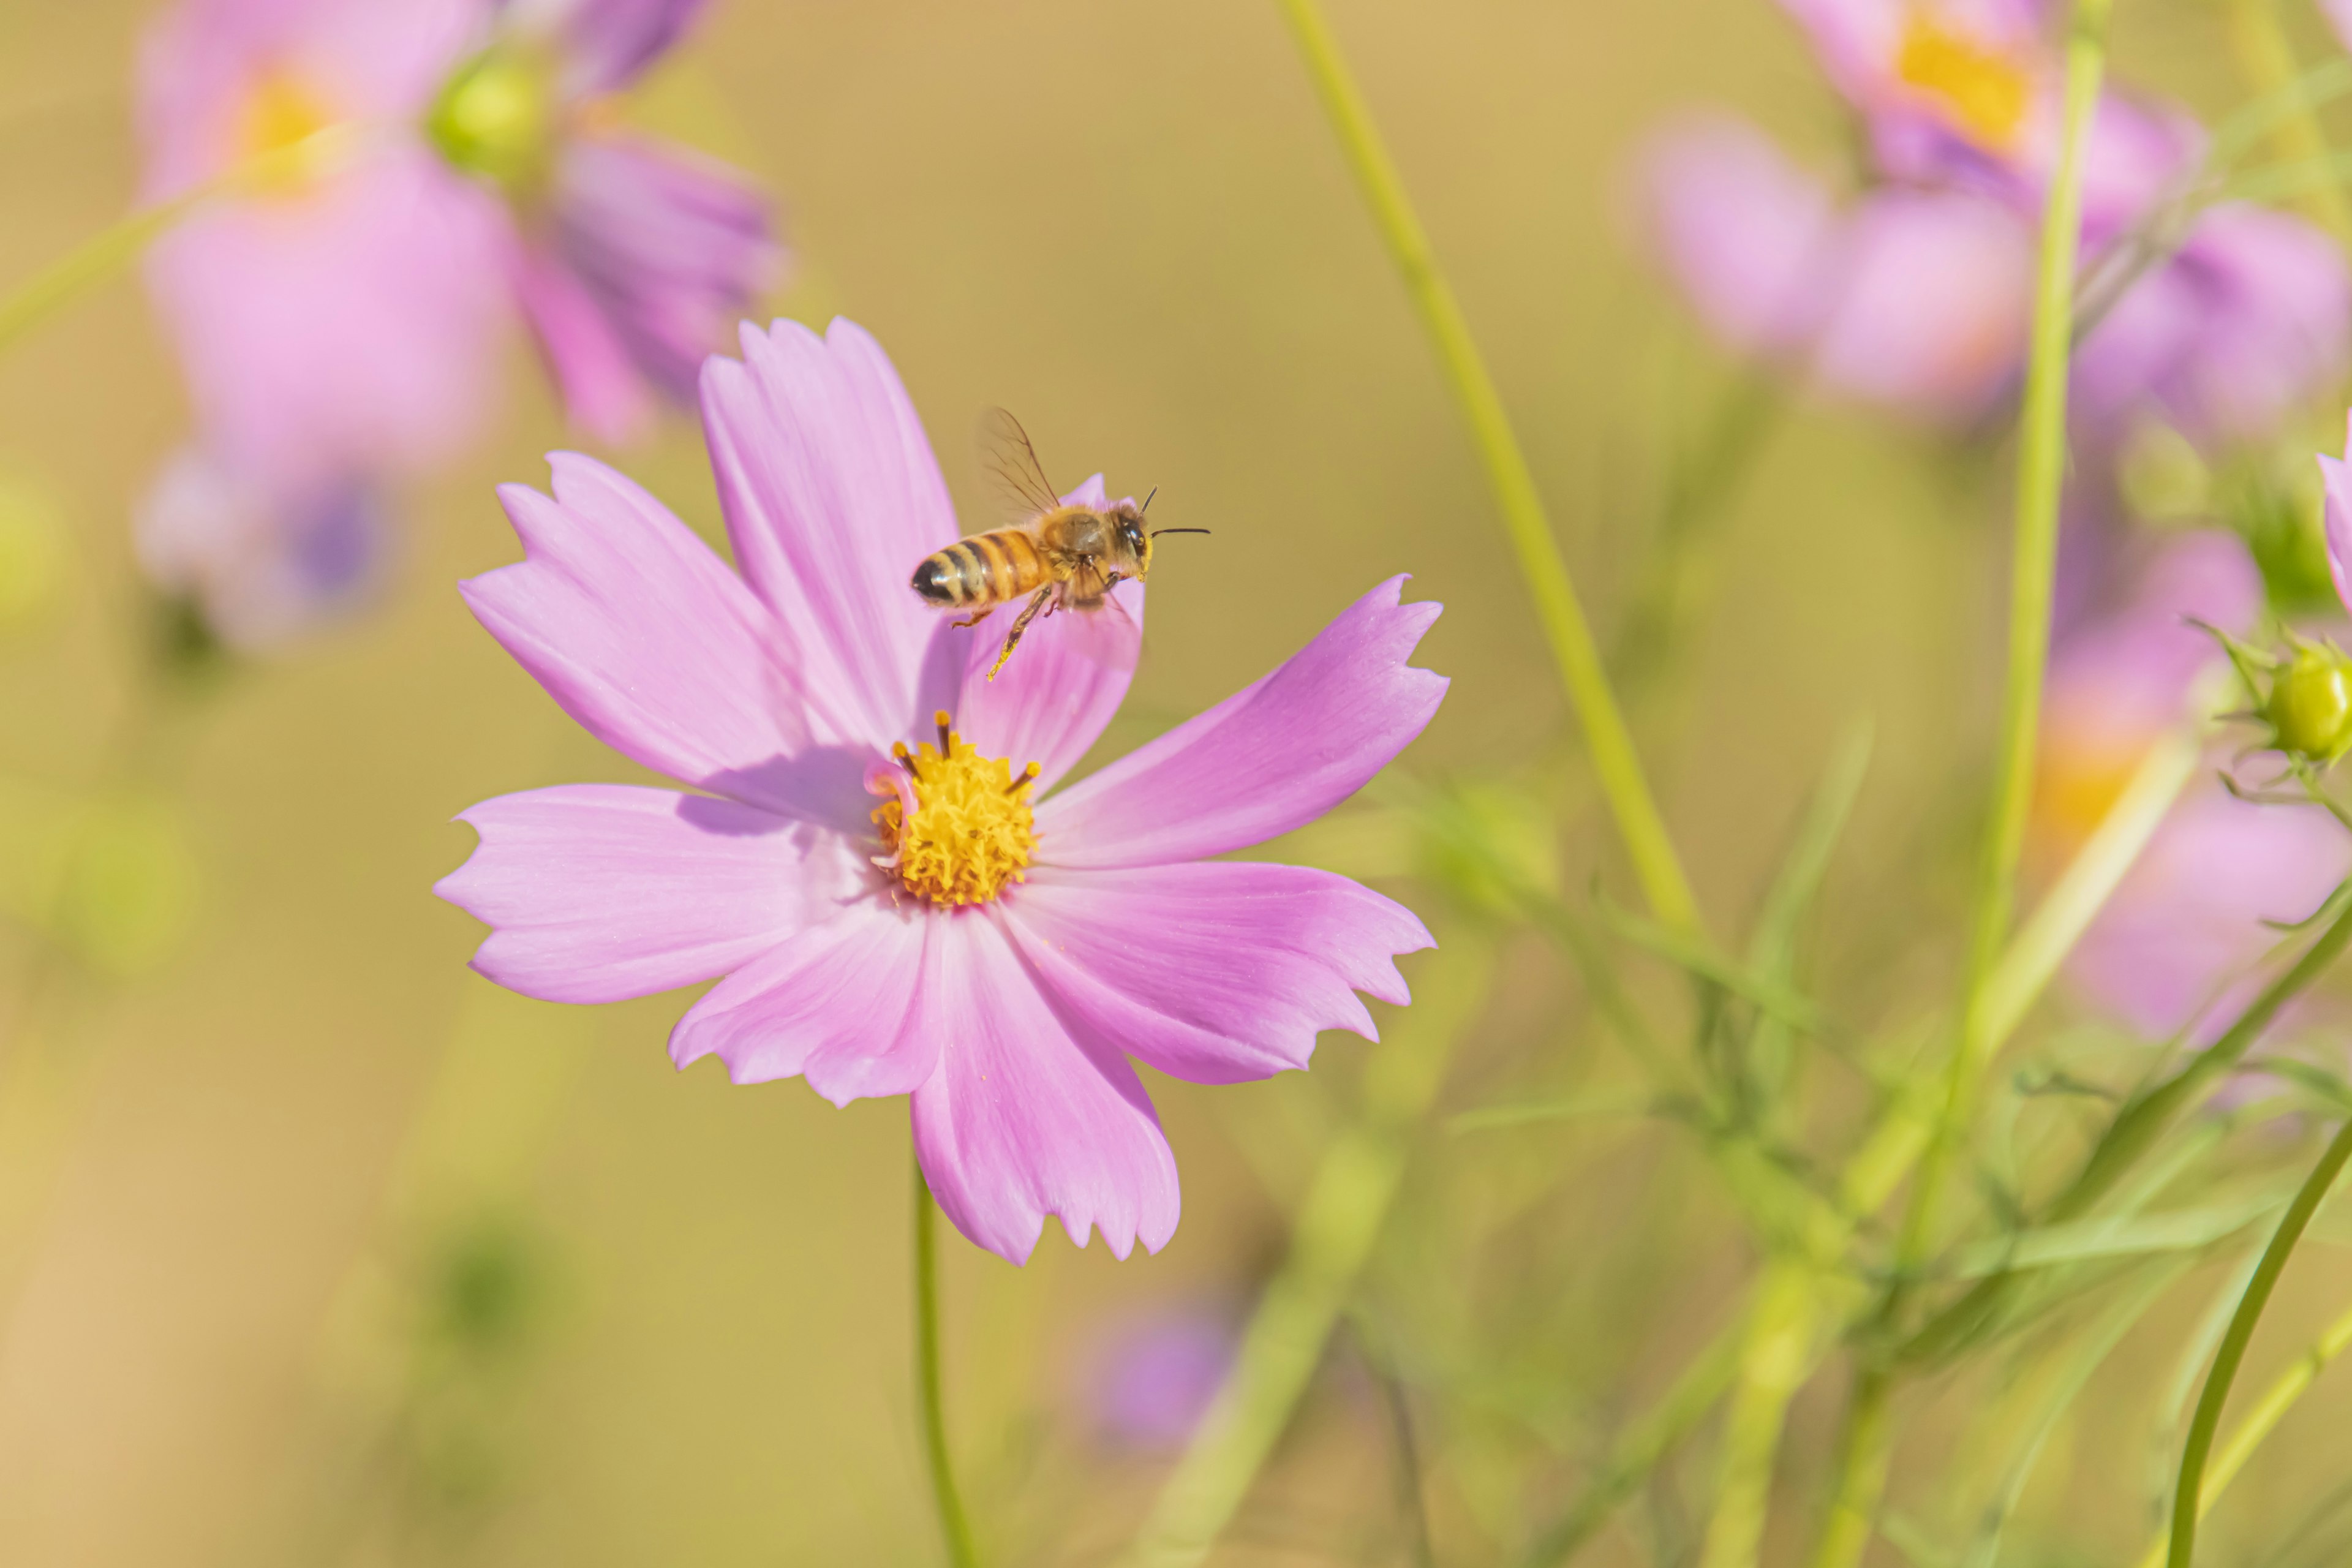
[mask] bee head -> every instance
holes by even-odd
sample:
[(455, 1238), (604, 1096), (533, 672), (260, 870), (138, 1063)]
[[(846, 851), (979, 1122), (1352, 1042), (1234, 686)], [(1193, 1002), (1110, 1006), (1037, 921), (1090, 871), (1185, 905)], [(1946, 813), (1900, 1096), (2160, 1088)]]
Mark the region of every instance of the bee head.
[(1120, 506), (1109, 515), (1118, 550), (1132, 562), (1132, 569), (1126, 574), (1139, 580), (1148, 573), (1152, 552), (1151, 539), (1145, 527), (1141, 511), (1130, 502)]

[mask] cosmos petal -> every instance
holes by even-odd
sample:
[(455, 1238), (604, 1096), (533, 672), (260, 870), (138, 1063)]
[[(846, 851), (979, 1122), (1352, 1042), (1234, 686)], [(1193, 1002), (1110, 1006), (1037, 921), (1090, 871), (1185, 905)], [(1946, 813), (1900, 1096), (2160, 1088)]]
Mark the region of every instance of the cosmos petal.
[(1006, 921), (1061, 1011), (1162, 1072), (1196, 1083), (1235, 1083), (1307, 1066), (1319, 1030), (1340, 1027), (1378, 1037), (1358, 990), (1399, 1006), (1411, 1000), (1391, 957), (1434, 945), (1424, 925), (1403, 907), (1344, 878), (1321, 870), (1273, 864), (1212, 862), (1100, 872), (1040, 868), (1007, 904)]
[(688, 1010), (670, 1035), (671, 1056), (680, 1068), (704, 1055), (718, 1054), (738, 1085), (803, 1075), (815, 1090), (838, 1106), (861, 1098), (910, 1093), (932, 1075), (940, 1039), (935, 1027), (916, 1027), (915, 1000), (923, 973), (926, 933), (940, 922), (926, 911), (869, 897), (803, 931), (728, 976)]
[(1045, 801), (1037, 810), (1040, 860), (1056, 866), (1095, 868), (1153, 866), (1204, 858), (1256, 844), (1312, 820), (1357, 790), (1417, 735), (1433, 715), (1448, 686), (1447, 679), (1405, 662), (1441, 610), (1435, 603), (1401, 604), (1402, 574), (1373, 589), (1339, 616), (1305, 648), (1254, 685)]
[(803, 689), (786, 661), (789, 646), (765, 608), (697, 536), (633, 482), (592, 458), (560, 452), (552, 457), (553, 499), (518, 484), (499, 491), (524, 546), (526, 559), (466, 582), (461, 591), (481, 622), (576, 721), (613, 748), (661, 773), (772, 809), (862, 833), (869, 806), (859, 785), (865, 759), (809, 745)]
[(749, 584), (793, 637), (806, 687), (837, 695), (840, 711), (829, 741), (883, 745), (927, 728), (931, 710), (951, 705), (961, 666), (947, 670), (933, 649), (944, 623), (911, 589), (908, 578), (921, 559), (954, 542), (957, 531), (952, 507), (919, 419), (887, 357), (862, 328), (837, 319), (823, 339), (793, 321), (742, 330), (743, 361), (712, 357), (702, 372), (701, 402), (712, 466), (737, 563)]
[(734, 802), (631, 786), (580, 784), (495, 797), (459, 814), (481, 837), (468, 861), (436, 885), (435, 893), (493, 927), (473, 961), (477, 971), (511, 990), (553, 1002), (598, 1003), (635, 997), (701, 981), (736, 968), (814, 922), (825, 921), (871, 883), (855, 850), (836, 835)]
[(919, 996), (918, 1023), (940, 1031), (940, 1057), (934, 1074), (912, 1097), (912, 1130), (923, 1173), (943, 1212), (969, 1239), (1016, 1264), (1027, 1261), (1048, 1215), (1058, 1215), (1073, 1242), (1083, 1247), (1097, 1228), (1113, 1255), (1124, 1259), (1138, 1240), (1155, 1252), (1173, 1235), (1181, 1205), (1175, 1163), (1144, 1089), (1124, 1058), (1083, 1029), (1074, 1033), (1048, 1005), (1007, 934), (990, 914), (971, 911), (939, 920)]

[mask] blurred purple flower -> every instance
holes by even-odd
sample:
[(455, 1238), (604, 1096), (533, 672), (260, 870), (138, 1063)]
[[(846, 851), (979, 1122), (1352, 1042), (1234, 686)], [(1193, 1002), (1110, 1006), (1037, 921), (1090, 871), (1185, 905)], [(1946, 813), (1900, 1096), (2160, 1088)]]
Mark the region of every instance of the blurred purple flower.
[(502, 323), (509, 319), (510, 226), (493, 194), (455, 175), (412, 128), (482, 21), (473, 0), (189, 0), (154, 23), (143, 41), (140, 78), (145, 200), (167, 201), (259, 154), (290, 148), (329, 125), (362, 122), (384, 128), (364, 152), (295, 175), (258, 196), (197, 213), (155, 244), (147, 277), (186, 368), (212, 460), (243, 469), (250, 485), (285, 494), (361, 464), (376, 470), (437, 460), (474, 434), (487, 410)]
[(2131, 286), (2082, 341), (2074, 380), (2074, 414), (2088, 439), (2113, 441), (2141, 419), (2158, 418), (2208, 451), (2257, 439), (2276, 429), (2300, 405), (2340, 377), (2352, 353), (2352, 281), (2340, 251), (2322, 232), (2299, 218), (2244, 203), (2209, 208), (2175, 256)]
[(212, 631), (231, 647), (248, 651), (275, 646), (366, 601), (378, 584), (390, 540), (383, 499), (370, 484), (349, 477), (326, 479), (289, 491), (277, 491), (201, 447), (190, 447), (169, 460), (135, 518), (135, 545), (142, 568), (158, 587), (193, 602)]
[(1963, 424), (1984, 412), (2011, 384), (2031, 305), (2032, 235), (2010, 208), (1969, 193), (1882, 187), (1841, 208), (1823, 183), (1792, 165), (1761, 132), (1728, 116), (1687, 119), (1653, 138), (1637, 166), (1637, 195), (1657, 255), (1713, 332), (1736, 350), (1782, 367), (1827, 391), (1939, 421)]
[(156, 244), (148, 277), (188, 369), (208, 447), (268, 487), (301, 486), (356, 468), (378, 473), (439, 460), (478, 429), (491, 398), (499, 336), (520, 305), (541, 340), (574, 419), (606, 438), (629, 434), (649, 412), (648, 388), (690, 396), (693, 364), (754, 300), (779, 263), (763, 198), (725, 167), (614, 126), (603, 96), (625, 88), (698, 8), (677, 0), (588, 0), (504, 6), (479, 0), (186, 0), (151, 28), (142, 54), (141, 97), (146, 199), (167, 201), (259, 154), (292, 148), (326, 128), (350, 126), (358, 140), (255, 196), (198, 213)]
[[(2300, 920), (2312, 912), (2352, 868), (2352, 847), (2335, 821), (2315, 809), (2248, 804), (2231, 796), (2210, 769), (2190, 785), (2068, 960), (2069, 976), (2085, 999), (2155, 1039), (2186, 1030), (2200, 1042), (2210, 1038), (2258, 983), (2252, 971), (2278, 938), (2264, 920)], [(2036, 815), (2037, 847), (2050, 862), (2072, 853), (2105, 814), (2156, 739), (2185, 715), (2192, 683), (2220, 657), (2210, 637), (2184, 621), (2189, 616), (2224, 627), (2244, 626), (2261, 606), (2261, 582), (2241, 543), (2227, 535), (2196, 535), (2175, 543), (2144, 573), (2128, 603), (2068, 636), (2053, 654), (2048, 684)]]
[(1117, 1447), (1164, 1453), (1181, 1448), (1189, 1439), (1225, 1380), (1238, 1347), (1230, 1312), (1199, 1305), (1150, 1312), (1109, 1325), (1081, 1360), (1082, 1394), (1095, 1431)]
[(494, 927), (474, 965), (501, 985), (551, 1001), (609, 1002), (727, 976), (684, 1014), (670, 1039), (679, 1065), (715, 1053), (740, 1084), (799, 1076), (831, 1100), (908, 1093), (919, 1159), (940, 1205), (969, 1238), (1014, 1262), (1025, 1261), (1049, 1213), (1081, 1245), (1097, 1226), (1115, 1255), (1165, 1244), (1179, 1216), (1175, 1164), (1129, 1055), (1192, 1082), (1235, 1082), (1307, 1065), (1319, 1029), (1373, 1030), (1357, 990), (1402, 1005), (1408, 995), (1391, 957), (1431, 943), (1412, 913), (1349, 880), (1305, 868), (1207, 860), (1310, 822), (1361, 785), (1429, 721), (1447, 681), (1405, 662), (1439, 607), (1400, 603), (1401, 577), (1376, 587), (1272, 675), (1033, 808), (1086, 752), (1122, 700), (1140, 649), (1141, 584), (1122, 584), (1109, 610), (1043, 620), (992, 684), (995, 631), (953, 627), (909, 591), (905, 574), (959, 531), (924, 433), (888, 360), (865, 331), (838, 321), (824, 339), (791, 322), (742, 332), (743, 362), (713, 358), (702, 373), (706, 434), (740, 576), (648, 494), (591, 458), (556, 455), (552, 498), (517, 485), (500, 491), (527, 557), (464, 586), (482, 623), (579, 722), (627, 757), (709, 794), (589, 784), (501, 796), (464, 813), (481, 843), (436, 891)]
[(2348, 613), (2352, 613), (2352, 416), (2348, 416), (2345, 458), (2336, 459), (2321, 453), (2316, 458), (2323, 480), (2323, 524), (2330, 574), (2339, 598)]
[[(1827, 75), (1860, 114), (1870, 135), (1873, 183), (1844, 204), (1747, 125), (1719, 117), (1690, 120), (1653, 140), (1639, 163), (1638, 184), (1654, 249), (1711, 331), (1736, 351), (1791, 372), (1823, 390), (1951, 425), (1970, 426), (2020, 383), (2029, 326), (2036, 230), (2057, 140), (2050, 6), (2032, 0), (1782, 0), (1809, 33)], [(2092, 305), (2074, 377), (2079, 439), (2111, 453), (2141, 420), (2160, 419), (2208, 451), (2256, 438), (2341, 374), (2352, 352), (2352, 279), (2336, 245), (2300, 218), (2240, 203), (2202, 211), (2175, 251), (2142, 264), (2134, 250), (2202, 159), (2204, 132), (2179, 110), (2113, 91), (2101, 100), (2086, 155), (2083, 259)]]

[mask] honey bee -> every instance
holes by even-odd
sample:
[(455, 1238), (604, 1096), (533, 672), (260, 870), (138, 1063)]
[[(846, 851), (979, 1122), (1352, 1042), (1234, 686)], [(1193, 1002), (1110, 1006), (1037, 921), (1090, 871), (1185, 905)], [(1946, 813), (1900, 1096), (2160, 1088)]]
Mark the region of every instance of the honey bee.
[(1124, 616), (1126, 611), (1108, 596), (1118, 582), (1147, 577), (1158, 533), (1208, 533), (1200, 528), (1145, 530), (1143, 514), (1150, 502), (1123, 501), (1106, 509), (1065, 502), (1045, 474), (1025, 432), (1009, 412), (992, 408), (983, 419), (982, 439), (984, 466), (1024, 520), (1015, 525), (971, 536), (925, 558), (913, 572), (910, 585), (926, 603), (941, 608), (976, 610), (955, 626), (976, 626), (1001, 606), (1027, 596), (988, 675), (992, 681), (1019, 644), (1034, 618), (1061, 610), (1097, 613), (1108, 603)]

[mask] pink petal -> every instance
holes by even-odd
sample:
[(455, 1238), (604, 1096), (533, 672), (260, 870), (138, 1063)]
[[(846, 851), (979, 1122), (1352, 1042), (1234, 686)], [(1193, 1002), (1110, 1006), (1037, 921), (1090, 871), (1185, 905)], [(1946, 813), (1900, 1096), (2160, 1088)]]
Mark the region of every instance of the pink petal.
[(1838, 298), (1813, 351), (1813, 373), (1823, 384), (1853, 396), (1948, 422), (1973, 420), (2012, 385), (2021, 363), (2031, 309), (2034, 237), (2032, 229), (2008, 206), (1969, 194), (1889, 189), (1864, 198), (1847, 220), (1843, 267), (1834, 282)]
[(1181, 1210), (1176, 1167), (1148, 1097), (1124, 1057), (1080, 1026), (1076, 1038), (1048, 1005), (1007, 935), (989, 914), (973, 911), (935, 921), (921, 1002), (942, 1036), (939, 1068), (912, 1098), (912, 1129), (921, 1168), (942, 1209), (968, 1238), (1016, 1264), (1026, 1262), (1048, 1214), (1058, 1215), (1074, 1243), (1082, 1247), (1097, 1228), (1113, 1255), (1124, 1259), (1138, 1240), (1155, 1252), (1172, 1236)]
[(526, 560), (465, 582), (461, 590), (480, 621), (582, 726), (626, 756), (675, 778), (779, 811), (862, 831), (869, 805), (860, 785), (865, 758), (808, 749), (804, 700), (788, 655), (789, 643), (764, 606), (686, 526), (632, 481), (593, 458), (561, 453), (551, 456), (554, 500), (519, 484), (501, 487), (499, 496), (524, 545)]
[(1436, 603), (1401, 604), (1402, 574), (1366, 594), (1292, 658), (1250, 687), (1046, 801), (1037, 811), (1040, 859), (1054, 866), (1097, 868), (1150, 866), (1200, 858), (1255, 844), (1309, 822), (1357, 790), (1422, 731), (1442, 700), (1449, 680), (1405, 662), (1441, 610)]
[(210, 444), (244, 469), (281, 490), (314, 482), (320, 474), (362, 466), (376, 472), (439, 462), (480, 434), (498, 392), (498, 355), (513, 312), (507, 281), (512, 225), (490, 196), (450, 174), (422, 146), (390, 146), (300, 192), (212, 208), (193, 216), (157, 242), (147, 262), (148, 281), (182, 361)]
[(601, 442), (623, 443), (644, 434), (656, 408), (648, 387), (633, 363), (625, 343), (585, 285), (559, 257), (535, 245), (522, 249), (516, 264), (517, 295), (571, 419)]
[(2352, 416), (2347, 416), (2347, 458), (2339, 459), (2319, 454), (2317, 461), (2323, 476), (2325, 535), (2331, 574), (2340, 598), (2348, 611), (2352, 611)]
[(494, 927), (472, 966), (501, 985), (543, 1000), (595, 1004), (635, 997), (705, 980), (737, 967), (814, 922), (826, 920), (872, 885), (870, 870), (840, 836), (733, 802), (622, 785), (583, 784), (554, 787), (493, 798), (459, 814), (481, 837), (468, 861), (435, 886), (436, 893)]
[(1434, 945), (1423, 924), (1403, 907), (1342, 877), (1310, 868), (1261, 863), (1197, 863), (1104, 872), (1040, 869), (1006, 902), (1007, 923), (1061, 1011), (1162, 1072), (1202, 1084), (1244, 1081), (1307, 1066), (1319, 1031), (1336, 1027), (1378, 1038), (1358, 990), (1399, 1006), (1411, 999), (1391, 956)]
[(638, 135), (608, 132), (571, 137), (558, 165), (549, 215), (552, 247), (633, 374), (682, 403), (692, 401), (704, 361), (718, 350), (782, 268), (783, 253), (772, 236), (772, 202), (740, 172), (680, 146)]
[(946, 918), (877, 896), (856, 902), (728, 976), (688, 1010), (670, 1035), (671, 1055), (680, 1068), (705, 1055), (717, 1053), (738, 1085), (803, 1075), (815, 1090), (839, 1106), (858, 1098), (911, 1093), (933, 1074), (942, 1036), (940, 1022), (918, 1008), (918, 985), (924, 973), (925, 936)]
[(828, 739), (875, 744), (927, 731), (930, 710), (951, 706), (961, 665), (926, 664), (943, 623), (913, 592), (908, 580), (919, 561), (958, 537), (952, 507), (917, 416), (886, 354), (860, 327), (837, 320), (823, 340), (796, 323), (778, 321), (769, 331), (743, 327), (743, 362), (713, 357), (703, 369), (702, 404), (706, 435), (737, 563), (749, 583), (802, 644), (803, 675), (811, 689), (841, 694), (843, 728)]
[[(1030, 760), (1042, 764), (1038, 793), (1050, 788), (1084, 757), (1122, 703), (1139, 658), (1144, 614), (1145, 584), (1121, 584), (1099, 610), (1050, 615), (1033, 622), (1017, 652), (992, 681), (988, 677), (1016, 605), (1008, 605), (975, 627), (947, 634), (966, 648), (962, 693), (956, 709), (959, 726), (985, 754), (1008, 758), (1016, 773)], [(1109, 504), (1099, 473), (1063, 498), (1067, 502), (1102, 508)]]
[(1693, 116), (1652, 136), (1634, 167), (1635, 195), (1651, 247), (1709, 331), (1727, 346), (1744, 353), (1769, 357), (1801, 349), (1834, 303), (1846, 241), (1824, 183), (1792, 164), (1769, 139), (1745, 121), (1724, 115)]

